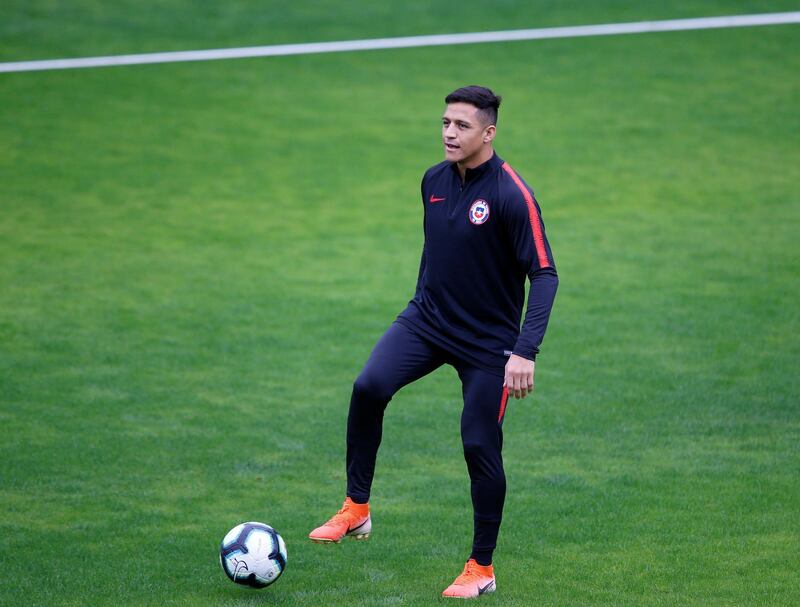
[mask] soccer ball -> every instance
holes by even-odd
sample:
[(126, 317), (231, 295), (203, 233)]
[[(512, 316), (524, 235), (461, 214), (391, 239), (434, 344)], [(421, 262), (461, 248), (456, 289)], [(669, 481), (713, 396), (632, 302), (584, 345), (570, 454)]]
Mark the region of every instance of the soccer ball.
[(236, 526), (225, 535), (220, 546), (220, 561), (225, 574), (235, 583), (258, 588), (263, 588), (273, 583), (279, 578), (286, 566), (287, 553), (284, 541), (281, 537), (271, 526), (257, 522), (247, 522)]

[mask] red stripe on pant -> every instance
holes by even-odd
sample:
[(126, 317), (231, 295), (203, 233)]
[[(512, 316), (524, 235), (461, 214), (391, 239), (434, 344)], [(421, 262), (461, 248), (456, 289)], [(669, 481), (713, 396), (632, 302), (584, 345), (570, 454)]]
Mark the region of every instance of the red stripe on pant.
[(501, 399), (498, 419), (498, 423), (502, 423), (506, 408), (508, 397), (508, 388), (504, 386)]

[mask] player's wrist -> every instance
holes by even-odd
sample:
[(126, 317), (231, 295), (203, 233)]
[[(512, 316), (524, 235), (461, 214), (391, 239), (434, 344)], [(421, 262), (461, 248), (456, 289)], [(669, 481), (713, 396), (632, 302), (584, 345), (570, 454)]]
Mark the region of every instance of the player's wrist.
[(515, 349), (512, 352), (512, 354), (530, 361), (535, 362), (537, 352)]

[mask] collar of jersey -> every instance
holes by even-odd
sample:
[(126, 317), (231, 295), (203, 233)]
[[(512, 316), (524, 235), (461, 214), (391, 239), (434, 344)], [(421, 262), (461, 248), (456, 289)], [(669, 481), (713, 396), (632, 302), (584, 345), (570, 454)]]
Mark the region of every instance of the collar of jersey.
[[(503, 164), (503, 160), (494, 152), (491, 158), (475, 168), (468, 168), (465, 173), (465, 178), (464, 183), (467, 183), (479, 178), (491, 170), (496, 170)], [(451, 169), (457, 173), (458, 173), (457, 163), (451, 163)]]

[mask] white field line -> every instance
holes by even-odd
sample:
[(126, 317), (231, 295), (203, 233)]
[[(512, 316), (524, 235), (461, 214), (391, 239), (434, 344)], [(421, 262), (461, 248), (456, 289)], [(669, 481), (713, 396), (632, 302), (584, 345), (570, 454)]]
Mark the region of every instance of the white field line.
[(800, 12), (789, 12), (621, 23), (470, 33), (448, 34), (325, 42), (219, 49), (155, 53), (0, 63), (0, 72), (16, 72), (181, 62), (354, 51), (481, 43), (644, 33), (790, 24), (800, 23)]

